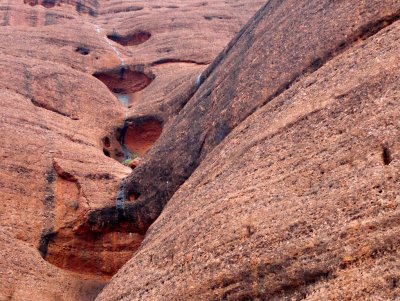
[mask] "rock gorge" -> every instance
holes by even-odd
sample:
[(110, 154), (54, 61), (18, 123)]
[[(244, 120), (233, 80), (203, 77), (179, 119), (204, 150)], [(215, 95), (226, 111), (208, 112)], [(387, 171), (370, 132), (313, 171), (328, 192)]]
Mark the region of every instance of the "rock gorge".
[(0, 191), (0, 301), (45, 300), (112, 301), (149, 300), (400, 300), (399, 238), (400, 194), (399, 154), (400, 150), (400, 1), (263, 0), (207, 1), (156, 0), (152, 1), (60, 0), (0, 0), (0, 98), (1, 102)]

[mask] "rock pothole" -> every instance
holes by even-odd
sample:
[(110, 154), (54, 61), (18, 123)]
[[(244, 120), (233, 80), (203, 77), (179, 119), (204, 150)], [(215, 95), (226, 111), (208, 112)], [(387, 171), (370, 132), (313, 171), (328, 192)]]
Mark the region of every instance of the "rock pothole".
[(142, 71), (138, 70), (133, 70), (126, 68), (120, 68), (116, 69), (102, 72), (97, 72), (92, 75), (103, 82), (114, 94), (118, 94), (117, 97), (121, 95), (130, 99), (133, 93), (137, 92), (143, 89), (149, 85), (153, 81), (155, 77), (153, 74), (147, 74)]
[(137, 119), (129, 125), (126, 131), (124, 142), (127, 147), (130, 151), (139, 155), (143, 157), (157, 140), (161, 134), (162, 130), (162, 125), (160, 121), (153, 117), (149, 117), (147, 118)]
[(124, 46), (133, 46), (141, 44), (145, 42), (150, 39), (151, 35), (152, 34), (146, 31), (140, 30), (129, 34), (123, 35), (117, 34), (119, 33), (113, 33), (106, 36), (111, 40)]
[(118, 161), (134, 168), (138, 165), (140, 158), (144, 156), (158, 139), (162, 133), (163, 125), (161, 119), (153, 116), (147, 116), (128, 120), (127, 120), (123, 127), (119, 128), (113, 133), (103, 139), (103, 153), (108, 156)]

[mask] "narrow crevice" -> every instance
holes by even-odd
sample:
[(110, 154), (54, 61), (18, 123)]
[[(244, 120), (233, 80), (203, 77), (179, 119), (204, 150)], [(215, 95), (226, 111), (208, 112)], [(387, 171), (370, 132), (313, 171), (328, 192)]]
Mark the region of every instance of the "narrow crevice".
[(85, 56), (89, 54), (90, 53), (90, 49), (84, 46), (79, 46), (74, 50), (77, 52)]
[(53, 229), (46, 229), (48, 230), (44, 230), (41, 236), (39, 244), (38, 250), (40, 254), (43, 258), (46, 258), (48, 249), (49, 243), (54, 241), (55, 234), (53, 231)]
[(150, 66), (154, 66), (163, 64), (176, 63), (183, 63), (199, 65), (204, 66), (208, 65), (210, 63), (204, 62), (199, 62), (192, 60), (188, 60), (172, 58), (163, 58), (165, 59), (160, 59), (151, 63)]
[(390, 150), (387, 144), (386, 144), (381, 148), (383, 148), (382, 153), (382, 158), (384, 165), (389, 165), (391, 163), (392, 159), (391, 151)]
[[(122, 200), (122, 205), (104, 208), (90, 212), (84, 223), (78, 227), (84, 231), (91, 232), (112, 231), (115, 229), (123, 229), (123, 231), (128, 231), (145, 235), (146, 231), (157, 218), (161, 212), (163, 207), (167, 201), (170, 191), (163, 192), (167, 197), (162, 200), (156, 197), (149, 203), (145, 203), (139, 199), (141, 192), (131, 185), (127, 191), (126, 187), (118, 191), (125, 194), (123, 199), (117, 196), (117, 203)], [(187, 103), (193, 96), (201, 85), (220, 63), (226, 55), (230, 51), (246, 30), (243, 28), (234, 41), (230, 43), (212, 64), (201, 74), (197, 78), (189, 90), (185, 101), (182, 102), (181, 109), (183, 109)], [(260, 18), (262, 15), (259, 11), (252, 20)], [(205, 144), (205, 139), (201, 143), (201, 149)], [(189, 167), (195, 169), (194, 164)]]

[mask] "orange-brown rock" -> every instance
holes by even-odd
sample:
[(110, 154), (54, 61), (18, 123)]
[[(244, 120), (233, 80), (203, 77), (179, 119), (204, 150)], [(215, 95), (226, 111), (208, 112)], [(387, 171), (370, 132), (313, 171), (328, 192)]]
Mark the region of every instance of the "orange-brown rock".
[[(146, 153), (161, 133), (162, 129), (180, 110), (198, 75), (260, 6), (263, 1), (240, 0), (230, 4), (219, 0), (208, 3), (196, 1), (155, 1), (147, 2), (95, 1), (31, 0), (12, 1), (2, 0), (0, 4), (0, 130), (2, 134), (0, 140), (0, 196), (2, 208), (0, 214), (0, 300), (80, 300), (93, 300), (117, 269), (133, 255), (142, 240), (143, 232), (131, 232), (129, 223), (107, 230), (95, 222), (92, 228), (81, 227), (87, 220), (88, 214), (104, 208), (116, 208), (121, 205), (121, 194), (124, 188), (120, 181), (133, 171), (121, 163), (126, 152)], [(209, 14), (226, 17), (208, 19)], [(126, 145), (133, 150), (125, 150), (124, 139), (127, 132)], [(124, 108), (126, 97), (127, 93), (129, 109)]]
[(398, 251), (400, 246), (399, 229), (400, 87), (400, 1), (278, 1), (270, 0), (264, 6), (210, 67), (203, 73), (204, 82), (180, 113), (165, 130), (144, 161), (124, 183), (136, 198), (134, 204), (128, 204), (120, 218), (134, 221), (139, 232), (151, 226), (139, 251), (113, 278), (111, 282), (96, 299), (100, 301), (133, 300), (396, 300), (400, 298)]
[(141, 162), (141, 158), (139, 157), (136, 158), (132, 160), (131, 161), (128, 166), (132, 168), (133, 169), (137, 167)]
[[(394, 300), (400, 299), (399, 234), (400, 74), (400, 1), (363, 1), (297, 0), (179, 1), (175, 0), (129, 1), (0, 0), (0, 132), (0, 200), (0, 300), (90, 301), (169, 300)], [(122, 164), (137, 155), (144, 156), (132, 169)], [(244, 27), (245, 23), (262, 4), (261, 8)]]
[[(346, 3), (327, 4), (323, 1), (312, 4), (287, 1), (283, 4), (271, 0), (259, 11), (201, 76), (203, 83), (193, 97), (186, 100), (184, 108), (171, 124), (166, 126), (157, 144), (144, 161), (126, 181), (126, 200), (131, 195), (140, 196), (135, 203), (125, 207), (124, 219), (138, 221), (145, 229), (150, 226), (160, 213), (163, 207), (180, 185), (184, 183), (208, 153), (217, 145), (239, 124), (254, 112), (289, 88), (304, 76), (313, 72), (333, 58), (372, 36), (398, 19), (399, 3), (395, 2), (390, 5), (369, 1), (358, 7), (358, 13), (349, 14), (349, 7), (356, 4)], [(293, 18), (287, 18), (285, 10), (293, 11)], [(281, 22), (280, 26), (273, 30), (266, 30)], [(334, 21), (340, 15), (344, 22)], [(290, 39), (286, 34), (290, 32)]]

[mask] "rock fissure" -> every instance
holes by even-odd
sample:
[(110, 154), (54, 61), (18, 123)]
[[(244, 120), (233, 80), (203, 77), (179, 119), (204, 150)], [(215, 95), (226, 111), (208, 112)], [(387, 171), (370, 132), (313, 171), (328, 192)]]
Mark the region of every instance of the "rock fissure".
[(155, 66), (164, 64), (177, 63), (183, 63), (192, 64), (196, 65), (205, 66), (209, 64), (209, 62), (201, 62), (193, 60), (189, 60), (174, 58), (162, 58), (164, 59), (160, 59), (151, 63), (150, 66)]

